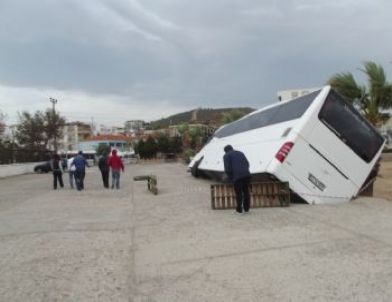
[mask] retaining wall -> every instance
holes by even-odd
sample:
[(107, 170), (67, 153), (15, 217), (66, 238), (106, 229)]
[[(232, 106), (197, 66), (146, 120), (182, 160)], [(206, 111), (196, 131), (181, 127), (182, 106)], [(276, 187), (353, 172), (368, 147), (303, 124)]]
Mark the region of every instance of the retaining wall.
[(32, 173), (34, 172), (34, 166), (35, 166), (40, 163), (35, 162), (33, 163), (26, 163), (16, 164), (0, 165), (0, 178), (11, 176), (19, 175), (23, 174)]

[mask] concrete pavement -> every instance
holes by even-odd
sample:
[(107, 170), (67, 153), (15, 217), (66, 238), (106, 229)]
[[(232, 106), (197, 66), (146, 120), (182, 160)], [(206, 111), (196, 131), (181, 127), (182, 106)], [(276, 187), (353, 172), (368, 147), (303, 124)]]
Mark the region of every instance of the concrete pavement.
[[(230, 210), (210, 210), (209, 182), (192, 178), (181, 163), (167, 164), (129, 165), (122, 177), (120, 190), (103, 190), (97, 167), (87, 172), (85, 192), (77, 192), (67, 188), (55, 191), (51, 189), (51, 175), (29, 175), (0, 179), (0, 301), (302, 301), (392, 301), (392, 202), (363, 198), (341, 205), (294, 205), (288, 208), (253, 209), (249, 215), (236, 215)], [(157, 174), (159, 193), (156, 197), (147, 191), (145, 182), (132, 182), (133, 175)]]

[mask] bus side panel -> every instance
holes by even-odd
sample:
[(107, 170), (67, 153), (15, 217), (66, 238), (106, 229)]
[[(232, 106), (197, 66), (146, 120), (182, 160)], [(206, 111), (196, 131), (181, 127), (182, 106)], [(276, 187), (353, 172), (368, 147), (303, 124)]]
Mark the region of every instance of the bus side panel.
[(275, 155), (285, 138), (281, 136), (286, 130), (294, 126), (297, 120), (294, 120), (277, 125), (256, 129), (238, 134), (222, 138), (213, 138), (195, 157), (189, 165), (190, 169), (199, 158), (204, 157), (199, 166), (200, 169), (223, 172), (224, 168), (223, 162), (224, 148), (228, 144), (232, 145), (234, 149), (241, 151), (246, 155), (250, 164), (250, 169), (251, 173), (264, 173), (267, 165)]

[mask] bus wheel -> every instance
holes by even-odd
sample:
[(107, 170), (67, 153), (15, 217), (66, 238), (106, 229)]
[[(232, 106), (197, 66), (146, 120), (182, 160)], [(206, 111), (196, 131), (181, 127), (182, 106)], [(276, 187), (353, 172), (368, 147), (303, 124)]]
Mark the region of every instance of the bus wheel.
[(200, 175), (200, 172), (198, 168), (198, 167), (200, 164), (203, 158), (204, 157), (200, 158), (198, 161), (197, 160), (193, 166), (192, 165), (191, 172), (192, 176), (196, 177), (197, 179)]

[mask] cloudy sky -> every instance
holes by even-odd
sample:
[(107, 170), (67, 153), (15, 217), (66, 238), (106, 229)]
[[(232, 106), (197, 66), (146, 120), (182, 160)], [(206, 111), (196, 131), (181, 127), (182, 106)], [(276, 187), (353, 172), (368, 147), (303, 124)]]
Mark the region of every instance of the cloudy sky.
[(69, 121), (79, 120), (121, 126), (125, 120), (134, 119), (152, 120), (200, 107), (212, 108), (242, 106), (260, 108), (277, 100), (277, 90), (322, 86), (333, 73), (347, 71), (353, 72), (360, 82), (364, 80), (358, 69), (364, 60), (373, 60), (383, 66), (392, 81), (392, 1), (386, 0), (148, 0), (0, 0), (0, 110), (8, 116), (6, 123), (17, 121), (17, 112), (43, 110), (51, 106), (50, 97), (59, 99), (56, 107)]

